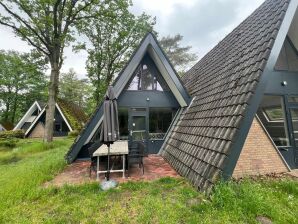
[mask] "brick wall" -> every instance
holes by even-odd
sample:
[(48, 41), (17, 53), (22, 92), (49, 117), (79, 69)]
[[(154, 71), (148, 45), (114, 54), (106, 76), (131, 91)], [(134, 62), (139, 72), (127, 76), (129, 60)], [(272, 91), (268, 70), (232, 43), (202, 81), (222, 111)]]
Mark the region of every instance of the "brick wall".
[(29, 138), (43, 138), (44, 136), (45, 129), (44, 125), (40, 122), (38, 122), (38, 123), (34, 128), (29, 136)]
[(254, 118), (252, 125), (250, 129), (246, 140), (238, 161), (237, 162), (233, 175), (234, 178), (237, 178), (250, 175), (254, 175), (274, 173), (278, 173), (287, 172), (288, 170), (282, 159), (268, 136), (257, 118)]

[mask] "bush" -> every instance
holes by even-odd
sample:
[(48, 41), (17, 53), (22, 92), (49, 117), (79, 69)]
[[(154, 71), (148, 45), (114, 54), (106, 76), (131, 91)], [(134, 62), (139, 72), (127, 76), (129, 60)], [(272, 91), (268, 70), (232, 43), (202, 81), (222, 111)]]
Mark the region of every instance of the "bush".
[(4, 131), (0, 132), (0, 139), (4, 139), (17, 138), (24, 138), (24, 134), (25, 134), (23, 130), (17, 130), (13, 131), (14, 130), (10, 131)]
[(68, 137), (75, 137), (75, 138), (79, 135), (79, 131), (77, 130), (73, 130), (75, 131), (72, 131), (68, 133)]
[(9, 138), (7, 139), (0, 139), (0, 147), (8, 148), (11, 149), (15, 147), (18, 141), (18, 139), (14, 138)]

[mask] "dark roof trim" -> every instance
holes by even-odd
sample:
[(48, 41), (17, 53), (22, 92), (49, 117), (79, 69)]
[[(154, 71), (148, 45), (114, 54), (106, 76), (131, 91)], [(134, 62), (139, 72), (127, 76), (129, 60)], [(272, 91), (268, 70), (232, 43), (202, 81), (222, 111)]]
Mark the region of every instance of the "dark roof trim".
[[(26, 112), (14, 128), (13, 130), (17, 130), (21, 128), (26, 121), (26, 118), (27, 120), (37, 108), (40, 111), (42, 111), (43, 107), (42, 108), (38, 101), (34, 101), (34, 102)], [(34, 108), (36, 107), (36, 109)]]
[(291, 0), (288, 7), (284, 18), (280, 27), (272, 49), (267, 63), (254, 94), (248, 103), (248, 108), (245, 113), (237, 134), (234, 139), (236, 139), (231, 148), (231, 152), (223, 170), (223, 179), (229, 179), (232, 175), (241, 152), (253, 120), (263, 96), (266, 88), (266, 85), (270, 79), (270, 75), (274, 72), (274, 67), (276, 63), (286, 37), (295, 14), (298, 4), (298, 0)]
[[(127, 84), (136, 68), (146, 53), (147, 51), (152, 59), (156, 64), (156, 65), (181, 107), (184, 107), (188, 105), (191, 99), (185, 88), (182, 84), (181, 80), (178, 78), (177, 73), (172, 65), (158, 44), (157, 40), (152, 33), (148, 33), (143, 39), (138, 47), (124, 68), (120, 73), (116, 79), (113, 84), (115, 92), (116, 97), (120, 97), (119, 96)], [(92, 137), (100, 125), (102, 120), (103, 112), (102, 103), (95, 112), (95, 113), (91, 118), (89, 122), (75, 141), (66, 155), (66, 159), (69, 164), (74, 161), (83, 145), (90, 141)]]

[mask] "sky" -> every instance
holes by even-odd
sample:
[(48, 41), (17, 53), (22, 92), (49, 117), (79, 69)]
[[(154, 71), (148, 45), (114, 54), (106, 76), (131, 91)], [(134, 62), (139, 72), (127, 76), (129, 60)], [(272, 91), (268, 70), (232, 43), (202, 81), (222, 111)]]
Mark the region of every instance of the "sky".
[[(159, 37), (171, 35), (180, 34), (184, 37), (182, 44), (192, 46), (192, 51), (197, 54), (199, 58), (201, 58), (248, 16), (259, 6), (265, 1), (263, 0), (187, 0), (133, 0), (133, 5), (130, 10), (135, 14), (138, 15), (144, 12), (152, 16), (156, 17), (156, 21), (155, 30), (159, 33)], [(85, 62), (88, 55), (84, 52), (74, 53), (70, 47), (65, 50), (66, 58), (61, 72), (66, 72), (72, 67), (82, 79), (86, 73), (85, 66)], [(7, 28), (0, 26), (0, 49), (9, 50), (16, 50), (22, 52), (29, 52), (31, 47), (17, 37)]]

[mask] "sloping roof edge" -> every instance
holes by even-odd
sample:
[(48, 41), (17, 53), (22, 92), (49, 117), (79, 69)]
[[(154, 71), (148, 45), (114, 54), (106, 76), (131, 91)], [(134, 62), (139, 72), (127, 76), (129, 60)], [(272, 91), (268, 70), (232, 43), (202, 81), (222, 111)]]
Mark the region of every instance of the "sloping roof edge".
[(33, 113), (34, 112), (33, 109), (35, 105), (40, 112), (42, 109), (37, 101), (34, 101), (34, 102), (26, 112), (14, 128), (13, 130), (15, 130), (20, 129), (23, 124), (24, 124), (25, 120), (28, 116), (31, 113), (29, 112)]

